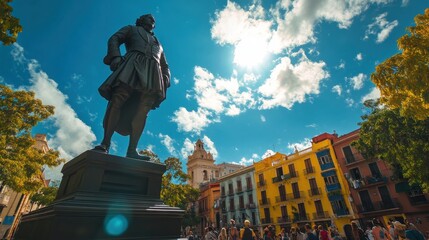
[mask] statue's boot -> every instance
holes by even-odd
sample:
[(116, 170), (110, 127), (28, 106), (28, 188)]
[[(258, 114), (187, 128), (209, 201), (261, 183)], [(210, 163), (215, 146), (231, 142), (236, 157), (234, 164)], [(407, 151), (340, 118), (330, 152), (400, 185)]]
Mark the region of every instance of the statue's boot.
[(133, 150), (128, 150), (126, 154), (126, 157), (131, 158), (147, 161), (150, 161), (151, 158), (148, 156), (143, 155), (138, 153), (137, 149)]

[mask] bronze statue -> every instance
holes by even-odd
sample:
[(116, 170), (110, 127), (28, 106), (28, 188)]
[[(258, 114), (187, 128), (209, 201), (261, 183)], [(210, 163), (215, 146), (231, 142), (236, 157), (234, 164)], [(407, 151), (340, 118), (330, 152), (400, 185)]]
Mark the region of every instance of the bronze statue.
[[(166, 91), (170, 84), (170, 71), (161, 44), (154, 35), (153, 30), (155, 27), (155, 18), (150, 14), (145, 14), (136, 20), (136, 26), (131, 25), (124, 27), (110, 37), (108, 41), (108, 51), (107, 56), (103, 60), (106, 65), (110, 65), (110, 68), (113, 72), (99, 88), (100, 95), (109, 101), (103, 122), (104, 132), (104, 136), (101, 144), (95, 147), (94, 150), (101, 151), (108, 154), (112, 136), (115, 131), (124, 136), (130, 135), (130, 139), (126, 155), (126, 157), (134, 158), (144, 160), (150, 160), (148, 156), (140, 155), (137, 150), (137, 145), (144, 129), (148, 112), (152, 109), (156, 109), (166, 97)], [(126, 52), (125, 56), (121, 56), (119, 48), (121, 44), (125, 44)]]

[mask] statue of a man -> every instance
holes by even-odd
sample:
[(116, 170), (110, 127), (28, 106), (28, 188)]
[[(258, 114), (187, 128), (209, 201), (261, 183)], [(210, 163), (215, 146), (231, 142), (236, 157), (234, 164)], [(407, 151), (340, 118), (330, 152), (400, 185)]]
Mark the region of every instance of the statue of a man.
[[(170, 84), (170, 71), (161, 44), (154, 35), (153, 30), (155, 27), (155, 18), (150, 14), (145, 14), (136, 20), (136, 26), (128, 26), (124, 27), (110, 37), (108, 44), (108, 51), (107, 55), (104, 59), (104, 63), (109, 66), (113, 72), (99, 88), (99, 94), (109, 101), (103, 122), (104, 132), (104, 136), (101, 144), (95, 147), (94, 150), (101, 151), (108, 154), (112, 136), (115, 131), (124, 136), (130, 135), (130, 139), (126, 155), (127, 157), (145, 160), (150, 160), (148, 156), (140, 155), (137, 150), (137, 145), (144, 129), (148, 112), (152, 109), (158, 108), (160, 104), (166, 97), (166, 91)], [(121, 57), (120, 48), (120, 44), (125, 44), (127, 53)]]

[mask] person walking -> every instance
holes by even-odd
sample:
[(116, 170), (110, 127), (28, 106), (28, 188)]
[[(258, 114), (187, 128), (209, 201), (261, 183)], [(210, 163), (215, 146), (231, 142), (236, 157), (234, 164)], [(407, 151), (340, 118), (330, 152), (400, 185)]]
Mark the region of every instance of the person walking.
[(244, 228), (240, 229), (239, 238), (241, 240), (255, 240), (256, 238), (256, 236), (254, 232), (250, 227), (250, 222), (249, 220), (245, 220), (244, 223)]

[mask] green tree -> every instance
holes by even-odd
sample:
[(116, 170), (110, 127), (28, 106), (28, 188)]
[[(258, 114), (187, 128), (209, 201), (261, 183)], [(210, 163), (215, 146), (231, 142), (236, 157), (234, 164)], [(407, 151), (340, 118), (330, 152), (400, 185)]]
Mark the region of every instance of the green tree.
[(426, 9), (424, 14), (415, 16), (416, 26), (408, 27), (407, 29), (409, 33), (401, 37), (398, 41), (398, 47), (401, 52), (396, 54), (377, 66), (375, 72), (371, 75), (371, 79), (381, 91), (381, 102), (391, 108), (399, 108), (402, 116), (411, 116), (419, 120), (423, 120), (429, 117), (429, 69), (428, 65), (429, 61), (429, 9)]
[(424, 191), (429, 192), (429, 118), (422, 120), (418, 120), (411, 117), (401, 116), (399, 109), (392, 109), (382, 108), (377, 101), (370, 100), (365, 102), (365, 106), (371, 110), (369, 114), (362, 116), (363, 122), (359, 124), (361, 125), (359, 139), (352, 144), (368, 159), (381, 159), (390, 164), (397, 176), (402, 174), (404, 178), (408, 179), (411, 184), (416, 184), (422, 187)]
[(50, 204), (55, 200), (59, 186), (59, 184), (60, 183), (56, 182), (51, 185), (52, 186), (47, 186), (43, 187), (37, 192), (31, 195), (30, 199), (31, 201), (40, 205), (46, 206)]
[(35, 98), (33, 92), (21, 91), (14, 91), (4, 85), (0, 85), (0, 181), (17, 192), (21, 192), (25, 194), (31, 194), (36, 192), (41, 189), (44, 185), (42, 174), (44, 166), (52, 167), (57, 166), (65, 160), (59, 158), (59, 152), (52, 149), (46, 152), (33, 147), (35, 142), (31, 135), (31, 129), (39, 122), (51, 116), (54, 112), (53, 106), (43, 105), (40, 100)]
[(22, 27), (19, 22), (19, 19), (11, 15), (13, 8), (8, 4), (13, 1), (11, 0), (0, 0), (0, 26), (1, 30), (0, 35), (0, 41), (5, 45), (9, 45), (15, 42), (19, 33), (22, 31)]

